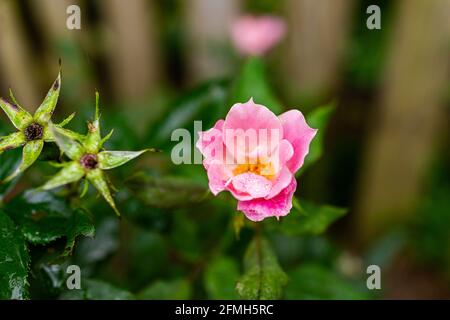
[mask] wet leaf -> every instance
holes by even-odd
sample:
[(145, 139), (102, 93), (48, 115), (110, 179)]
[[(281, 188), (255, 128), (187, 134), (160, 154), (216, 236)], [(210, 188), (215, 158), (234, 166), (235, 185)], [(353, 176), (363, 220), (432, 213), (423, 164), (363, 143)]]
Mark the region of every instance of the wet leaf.
[(52, 193), (44, 192), (29, 191), (15, 198), (6, 205), (4, 210), (14, 221), (18, 225), (21, 232), (26, 240), (34, 244), (47, 244), (61, 237), (66, 237), (66, 246), (64, 254), (66, 256), (71, 253), (77, 237), (82, 236), (93, 237), (95, 230), (91, 216), (86, 210), (79, 208), (71, 209), (62, 199), (56, 198)]
[(236, 289), (240, 297), (244, 299), (257, 300), (279, 299), (283, 293), (283, 288), (287, 283), (288, 279), (286, 274), (279, 265), (277, 259), (268, 242), (264, 238), (256, 237), (255, 238), (248, 247), (244, 257), (244, 267), (245, 273), (239, 280), (236, 286)]
[(0, 299), (24, 299), (28, 298), (28, 271), (30, 259), (25, 241), (25, 240), (17, 229), (13, 222), (4, 212), (0, 210)]

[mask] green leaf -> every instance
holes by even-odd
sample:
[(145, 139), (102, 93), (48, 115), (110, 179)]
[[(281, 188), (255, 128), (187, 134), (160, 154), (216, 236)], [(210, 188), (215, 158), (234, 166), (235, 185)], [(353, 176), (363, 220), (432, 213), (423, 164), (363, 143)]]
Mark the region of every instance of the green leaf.
[(0, 211), (0, 299), (24, 299), (28, 298), (28, 271), (30, 260), (25, 240), (17, 229), (12, 220), (2, 211)]
[(61, 150), (72, 160), (79, 160), (85, 151), (81, 144), (67, 134), (67, 130), (63, 130), (54, 125), (50, 125), (49, 128), (52, 135), (56, 143)]
[(253, 98), (255, 103), (264, 105), (276, 114), (281, 113), (283, 109), (281, 104), (272, 91), (268, 82), (267, 78), (265, 62), (260, 57), (251, 57), (244, 65), (240, 73), (233, 86), (231, 94), (231, 103), (244, 103)]
[(190, 292), (192, 291), (190, 283), (187, 280), (179, 278), (181, 279), (166, 280), (168, 281), (158, 280), (153, 283), (145, 288), (137, 295), (138, 299), (145, 300), (185, 300), (190, 299), (192, 293)]
[(205, 200), (209, 190), (204, 186), (188, 179), (177, 177), (160, 177), (162, 178), (153, 177), (142, 173), (135, 176), (126, 183), (139, 199), (140, 199), (147, 205), (159, 208), (178, 208), (191, 206)]
[(121, 215), (115, 204), (114, 200), (110, 192), (107, 181), (105, 175), (102, 170), (98, 169), (93, 169), (95, 170), (90, 170), (87, 174), (87, 178), (92, 185), (96, 188), (116, 213), (119, 217)]
[(6, 205), (4, 209), (20, 228), (20, 230), (26, 240), (34, 244), (47, 244), (61, 237), (66, 237), (66, 246), (64, 256), (69, 255), (72, 251), (77, 237), (82, 235), (92, 237), (95, 231), (92, 219), (89, 213), (85, 210), (80, 208), (72, 209), (61, 199), (57, 198), (52, 194), (48, 192), (43, 192), (29, 191), (15, 198)]
[(288, 274), (290, 279), (285, 291), (286, 292), (285, 297), (288, 299), (302, 300), (307, 299), (312, 299), (315, 300), (320, 299), (357, 300), (371, 298), (366, 289), (363, 285), (347, 280), (338, 274), (318, 264), (304, 264)]
[(280, 231), (288, 235), (318, 235), (322, 233), (335, 221), (346, 214), (348, 210), (345, 208), (336, 207), (328, 205), (316, 205), (310, 202), (305, 201), (301, 201), (299, 210), (295, 210), (285, 217), (282, 218), (280, 224)]
[(26, 143), (25, 138), (22, 132), (16, 132), (3, 137), (0, 137), (0, 154), (5, 151), (8, 150), (17, 148)]
[(239, 267), (235, 260), (227, 257), (218, 257), (208, 264), (205, 270), (203, 282), (209, 299), (232, 300), (238, 299), (238, 296), (236, 292), (236, 283), (239, 276)]
[(121, 166), (126, 163), (138, 157), (151, 149), (145, 149), (147, 150), (135, 151), (103, 151), (98, 154), (99, 168), (103, 170), (107, 170), (115, 168)]
[(3, 181), (6, 182), (10, 181), (30, 167), (37, 159), (41, 153), (43, 148), (44, 143), (43, 140), (37, 140), (33, 141), (28, 141), (25, 145), (23, 149), (23, 156), (22, 161), (18, 168), (8, 177)]
[(135, 299), (134, 295), (127, 291), (116, 287), (110, 284), (103, 281), (90, 279), (82, 279), (81, 284), (81, 289), (77, 290), (78, 289), (70, 290), (66, 291), (60, 298), (70, 300), (130, 300)]
[(66, 246), (64, 252), (64, 256), (67, 256), (71, 254), (75, 245), (76, 239), (80, 236), (93, 237), (95, 233), (95, 229), (91, 215), (85, 209), (77, 208), (72, 214), (66, 226), (65, 234), (67, 238)]
[(62, 169), (48, 181), (42, 186), (37, 189), (44, 190), (48, 190), (56, 188), (79, 180), (85, 176), (85, 172), (81, 165), (77, 162), (73, 161), (73, 162), (66, 163)]
[(310, 147), (309, 152), (305, 159), (304, 163), (298, 174), (303, 173), (305, 169), (320, 159), (323, 153), (323, 143), (324, 137), (328, 123), (336, 108), (335, 103), (330, 103), (330, 104), (317, 108), (311, 112), (306, 116), (307, 122), (309, 126), (318, 130), (316, 135), (312, 141)]
[(6, 114), (15, 127), (20, 130), (24, 129), (33, 121), (33, 117), (26, 111), (18, 105), (14, 103), (11, 103), (4, 99), (5, 98), (0, 98), (0, 106)]
[(34, 114), (34, 120), (41, 124), (45, 124), (49, 122), (54, 111), (57, 103), (60, 91), (61, 83), (61, 74), (59, 73), (51, 88), (49, 90), (46, 96), (41, 104)]
[(244, 259), (244, 265), (245, 273), (239, 280), (236, 286), (236, 289), (241, 298), (253, 300), (263, 300), (278, 299), (282, 297), (283, 292), (283, 288), (287, 283), (288, 279), (286, 274), (279, 265), (277, 259), (268, 242), (264, 238), (256, 237), (250, 244), (246, 252)]

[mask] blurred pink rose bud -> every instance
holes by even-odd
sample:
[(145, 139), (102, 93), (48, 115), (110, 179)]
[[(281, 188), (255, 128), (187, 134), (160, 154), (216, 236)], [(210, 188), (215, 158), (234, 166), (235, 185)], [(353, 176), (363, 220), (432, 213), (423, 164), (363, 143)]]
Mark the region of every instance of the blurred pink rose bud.
[(292, 207), (292, 198), (296, 188), (295, 174), (303, 164), (305, 158), (309, 151), (309, 146), (317, 131), (309, 127), (300, 111), (296, 110), (287, 111), (278, 117), (265, 106), (256, 104), (251, 100), (246, 103), (237, 103), (230, 110), (225, 119), (217, 121), (214, 127), (207, 131), (199, 132), (199, 139), (196, 145), (204, 157), (203, 164), (207, 172), (210, 190), (216, 195), (222, 191), (229, 191), (238, 201), (238, 210), (242, 211), (251, 221), (260, 221), (268, 217), (278, 217), (287, 215)]
[(238, 52), (244, 55), (257, 56), (263, 55), (276, 45), (283, 37), (286, 30), (286, 26), (284, 22), (281, 18), (272, 16), (254, 16), (246, 15), (234, 22), (231, 31), (232, 41)]

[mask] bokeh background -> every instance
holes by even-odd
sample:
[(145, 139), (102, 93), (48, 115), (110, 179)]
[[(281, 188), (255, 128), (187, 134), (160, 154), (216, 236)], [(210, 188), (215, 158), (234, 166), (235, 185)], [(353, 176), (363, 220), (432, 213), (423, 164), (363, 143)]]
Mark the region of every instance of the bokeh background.
[[(298, 194), (313, 200), (350, 208), (349, 214), (334, 225), (325, 237), (285, 241), (277, 251), (282, 263), (298, 250), (326, 265), (329, 253), (333, 255), (333, 267), (348, 277), (364, 275), (366, 266), (373, 262), (382, 266), (382, 298), (450, 298), (450, 146), (449, 142), (450, 98), (450, 0), (400, 0), (396, 1), (330, 0), (148, 0), (77, 0), (0, 0), (0, 94), (6, 96), (10, 86), (21, 104), (31, 110), (37, 107), (58, 71), (60, 58), (62, 62), (63, 81), (58, 116), (74, 111), (78, 114), (74, 126), (82, 127), (93, 111), (95, 89), (100, 90), (105, 127), (118, 127), (112, 141), (114, 146), (130, 149), (149, 144), (164, 149), (161, 121), (170, 117), (176, 121), (202, 120), (220, 99), (222, 86), (238, 72), (242, 61), (233, 50), (229, 37), (230, 24), (242, 13), (272, 14), (284, 17), (288, 25), (287, 37), (267, 58), (271, 82), (286, 109), (297, 108), (306, 113), (323, 104), (336, 101), (337, 109), (326, 132), (324, 157), (306, 172), (299, 185)], [(117, 284), (138, 288), (140, 282), (161, 278), (159, 269), (179, 262), (160, 243), (165, 230), (152, 208), (132, 208), (131, 201), (123, 211), (139, 216), (140, 231), (135, 231), (136, 226), (118, 226), (117, 222), (106, 217), (97, 232), (102, 247), (86, 241), (80, 245), (91, 253), (83, 257), (85, 263), (113, 254), (112, 263), (98, 267), (98, 273), (109, 277), (113, 273)], [(142, 166), (163, 174), (167, 173), (206, 179), (201, 170), (171, 165), (164, 156), (156, 155), (143, 160)], [(71, 3), (81, 6), (82, 30), (68, 30), (66, 9)], [(381, 9), (381, 30), (368, 30), (366, 7), (376, 3)], [(181, 222), (175, 243), (195, 248), (195, 227), (185, 229)], [(177, 112), (178, 102), (206, 106), (198, 114)], [(194, 253), (186, 259), (201, 262), (202, 253)], [(0, 126), (2, 131), (10, 129), (2, 119)]]

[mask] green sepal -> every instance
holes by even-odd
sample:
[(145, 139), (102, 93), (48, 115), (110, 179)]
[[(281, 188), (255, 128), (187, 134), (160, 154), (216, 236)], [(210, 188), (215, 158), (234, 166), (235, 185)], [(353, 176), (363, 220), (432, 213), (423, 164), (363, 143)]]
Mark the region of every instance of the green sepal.
[[(60, 124), (53, 124), (54, 127), (56, 127), (58, 131), (66, 136), (71, 139), (77, 141), (81, 143), (84, 141), (85, 137), (84, 135), (78, 133), (62, 127), (61, 126)], [(46, 142), (55, 142), (55, 139), (48, 125), (44, 129), (43, 140)]]
[(101, 137), (100, 123), (99, 106), (99, 94), (100, 93), (96, 92), (96, 105), (94, 121), (88, 123), (88, 132), (85, 139), (84, 144), (85, 150), (89, 153), (95, 154), (99, 152), (104, 142)]
[(3, 137), (0, 137), (0, 154), (5, 151), (8, 150), (17, 148), (24, 145), (26, 141), (24, 136), (22, 132), (16, 132)]
[(11, 103), (5, 99), (4, 98), (0, 98), (0, 106), (6, 114), (12, 123), (16, 128), (20, 130), (24, 129), (33, 121), (33, 117), (26, 111), (23, 108), (16, 104)]
[(98, 154), (99, 168), (103, 170), (107, 170), (115, 168), (121, 166), (126, 163), (148, 151), (152, 149), (146, 149), (139, 151), (103, 151)]
[(61, 74), (60, 71), (51, 88), (49, 90), (46, 96), (41, 104), (34, 114), (34, 120), (41, 124), (45, 124), (50, 121), (52, 115), (55, 109), (58, 100), (61, 84)]
[(68, 130), (60, 128), (54, 125), (50, 124), (49, 127), (50, 132), (59, 148), (72, 160), (76, 161), (80, 159), (85, 152), (85, 151), (81, 144), (71, 137), (73, 136), (69, 136), (67, 132)]
[(80, 196), (80, 198), (83, 198), (86, 194), (88, 192), (89, 186), (88, 180), (84, 179), (86, 180), (83, 180), (83, 184), (82, 189)]
[(48, 181), (42, 186), (37, 189), (44, 190), (48, 190), (62, 186), (80, 180), (85, 174), (85, 172), (81, 165), (77, 162), (74, 161), (67, 163), (67, 165)]
[(114, 132), (114, 129), (112, 129), (106, 136), (101, 139), (100, 143), (100, 147), (99, 149), (103, 148), (104, 143), (108, 140), (110, 139)]
[(76, 114), (76, 112), (74, 112), (71, 114), (61, 122), (57, 125), (60, 127), (64, 127), (65, 126), (72, 121)]
[(100, 169), (96, 169), (89, 171), (87, 174), (87, 178), (92, 184), (100, 193), (117, 214), (119, 216), (121, 215), (115, 204), (114, 200), (110, 192), (107, 180), (102, 170)]
[(7, 182), (12, 180), (31, 166), (37, 159), (41, 153), (44, 144), (44, 140), (37, 140), (33, 141), (30, 141), (26, 143), (23, 149), (23, 156), (22, 161), (18, 168), (9, 176), (2, 182)]

